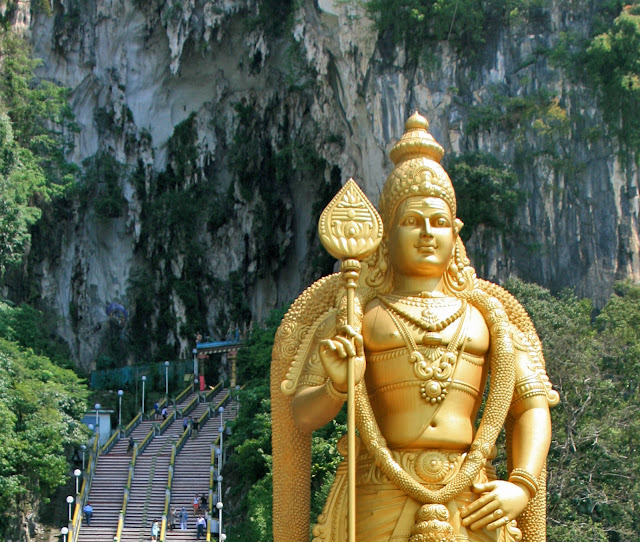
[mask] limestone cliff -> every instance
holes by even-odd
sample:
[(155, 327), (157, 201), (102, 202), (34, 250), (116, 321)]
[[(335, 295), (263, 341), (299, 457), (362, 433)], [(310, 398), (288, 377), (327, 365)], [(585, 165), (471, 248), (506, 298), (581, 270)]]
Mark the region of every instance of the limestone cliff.
[[(601, 303), (615, 278), (640, 278), (638, 226), (638, 172), (634, 162), (621, 151), (596, 105), (596, 90), (571, 79), (560, 66), (551, 66), (548, 53), (569, 32), (590, 36), (595, 9), (554, 0), (530, 17), (488, 29), (482, 46), (468, 55), (446, 39), (431, 43), (418, 59), (383, 33), (379, 35), (361, 3), (335, 0), (266, 1), (238, 0), (54, 0), (51, 15), (20, 1), (20, 22), (33, 40), (36, 56), (45, 59), (40, 75), (72, 88), (71, 98), (79, 129), (73, 160), (85, 166), (78, 192), (56, 216), (37, 231), (26, 269), (39, 290), (42, 304), (59, 314), (59, 328), (80, 364), (89, 368), (99, 355), (159, 359), (190, 352), (196, 331), (216, 338), (224, 335), (230, 324), (261, 320), (269, 310), (293, 299), (312, 280), (333, 267), (314, 239), (318, 213), (344, 181), (352, 175), (375, 203), (390, 167), (387, 153), (414, 108), (429, 118), (432, 133), (450, 155), (485, 150), (515, 168), (525, 201), (517, 208), (516, 227), (506, 231), (480, 224), (466, 243), (479, 275), (499, 282), (513, 275), (556, 289), (569, 286)], [(105, 306), (116, 300), (131, 313), (126, 326), (117, 329), (106, 319)]]

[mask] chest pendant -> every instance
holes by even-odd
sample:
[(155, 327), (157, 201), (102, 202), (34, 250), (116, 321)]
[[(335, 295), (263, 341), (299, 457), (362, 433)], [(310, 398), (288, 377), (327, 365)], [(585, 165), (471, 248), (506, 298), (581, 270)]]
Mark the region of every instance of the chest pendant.
[[(421, 381), (420, 390), (421, 397), (428, 403), (435, 404), (441, 403), (445, 399), (454, 374), (458, 356), (457, 352), (461, 342), (462, 329), (466, 318), (461, 318), (467, 307), (467, 302), (453, 298), (435, 299), (421, 299), (419, 303), (423, 309), (422, 318), (418, 318), (391, 301), (390, 296), (379, 296), (379, 298), (388, 309), (388, 313), (404, 337), (410, 352), (409, 360), (413, 367), (414, 375)], [(423, 345), (422, 351), (418, 350), (415, 340), (405, 325), (405, 321), (425, 331), (421, 341)], [(448, 345), (443, 345), (444, 339), (439, 332), (460, 318), (460, 321), (455, 332)], [(436, 313), (443, 314), (450, 313), (446, 318), (437, 318)], [(417, 302), (405, 299), (401, 302), (411, 305)]]

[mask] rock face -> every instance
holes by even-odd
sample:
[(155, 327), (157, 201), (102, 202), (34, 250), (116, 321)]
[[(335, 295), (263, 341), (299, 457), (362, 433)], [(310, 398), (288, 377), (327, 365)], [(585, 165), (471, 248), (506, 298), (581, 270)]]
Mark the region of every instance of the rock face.
[[(353, 176), (375, 204), (389, 169), (388, 150), (403, 131), (404, 120), (417, 108), (429, 119), (432, 133), (449, 154), (485, 150), (515, 168), (525, 199), (518, 209), (516, 234), (480, 225), (466, 244), (479, 275), (499, 282), (513, 275), (556, 289), (571, 287), (601, 304), (616, 278), (640, 278), (638, 226), (638, 172), (632, 160), (623, 159), (596, 106), (596, 91), (573, 81), (561, 68), (551, 67), (546, 54), (568, 29), (589, 37), (593, 14), (587, 10), (571, 11), (555, 0), (533, 20), (501, 26), (473, 56), (466, 57), (444, 40), (427, 48), (430, 61), (418, 61), (377, 31), (359, 3), (333, 0), (274, 1), (232, 0), (62, 0), (54, 2), (54, 14), (33, 14), (29, 23), (36, 56), (45, 59), (40, 75), (69, 87), (79, 129), (73, 160), (86, 167), (79, 196), (73, 198), (49, 231), (41, 225), (29, 258), (28, 273), (41, 292), (41, 303), (59, 314), (59, 328), (81, 366), (92, 367), (98, 357), (163, 359), (190, 353), (196, 332), (220, 339), (231, 325), (263, 320), (270, 310), (291, 301), (313, 279), (333, 268), (314, 237), (318, 214), (343, 182)], [(131, 315), (123, 327), (105, 315), (105, 306), (114, 300), (125, 306)], [(518, 104), (534, 114), (516, 116)], [(586, 137), (594, 127), (601, 128), (597, 137)]]

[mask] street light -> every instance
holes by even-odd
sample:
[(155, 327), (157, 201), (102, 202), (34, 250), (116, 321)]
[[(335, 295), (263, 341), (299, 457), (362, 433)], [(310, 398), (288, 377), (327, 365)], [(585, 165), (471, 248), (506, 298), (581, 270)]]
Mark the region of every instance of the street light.
[(168, 406), (168, 375), (169, 361), (165, 361), (164, 363), (165, 369), (165, 389), (166, 401), (167, 405), (165, 406)]
[[(220, 540), (222, 540), (226, 539), (226, 535), (224, 539), (223, 537), (222, 530), (222, 513), (223, 505), (222, 501), (218, 501), (216, 504), (216, 508), (218, 509), (218, 525), (220, 536)], [(220, 476), (219, 479), (221, 478)]]
[(117, 392), (119, 399), (119, 410), (118, 423), (118, 427), (120, 430), (122, 423), (121, 424), (122, 405), (122, 398), (124, 393), (125, 392), (121, 389), (117, 391)]
[(75, 469), (73, 473), (76, 479), (76, 496), (78, 495), (79, 491), (79, 477), (81, 476), (82, 472), (80, 469)]
[(197, 358), (196, 359), (197, 354), (197, 350), (195, 347), (192, 351), (193, 357), (193, 371), (194, 375), (197, 375), (198, 373)]
[(85, 457), (86, 445), (84, 444), (81, 445), (82, 459), (82, 470), (86, 469), (85, 468)]
[(62, 527), (60, 530), (61, 533), (63, 537), (63, 542), (66, 542), (68, 531), (69, 533), (69, 529), (66, 527)]
[(141, 412), (144, 417), (144, 406), (145, 388), (146, 376), (142, 376), (141, 381), (142, 379), (142, 395)]
[(96, 411), (96, 420), (95, 424), (97, 428), (99, 425), (99, 413), (101, 406), (98, 402), (94, 406), (94, 407)]
[(67, 505), (68, 503), (68, 521), (70, 522), (72, 517), (71, 514), (71, 510), (72, 504), (74, 501), (74, 497), (72, 496), (68, 496), (66, 499)]

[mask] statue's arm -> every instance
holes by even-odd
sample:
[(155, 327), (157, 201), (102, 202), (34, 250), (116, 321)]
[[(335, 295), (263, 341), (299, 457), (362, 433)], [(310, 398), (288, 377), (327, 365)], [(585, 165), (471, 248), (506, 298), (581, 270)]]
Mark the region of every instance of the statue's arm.
[(531, 356), (531, 347), (517, 331), (514, 335), (515, 357), (515, 388), (509, 413), (512, 420), (512, 468), (508, 482), (499, 480), (473, 485), (473, 491), (478, 494), (479, 498), (461, 509), (462, 523), (474, 530), (485, 528), (495, 530), (521, 514), (537, 490), (537, 481), (544, 467), (551, 439), (551, 425), (546, 387)]
[(328, 379), (324, 384), (316, 386), (305, 386), (300, 388), (296, 393), (292, 405), (294, 421), (299, 428), (306, 432), (311, 432), (323, 426), (333, 419), (339, 413), (346, 398), (346, 394), (341, 394), (334, 389), (332, 389)]
[[(537, 479), (544, 467), (551, 440), (551, 421), (545, 384), (536, 369), (528, 350), (516, 338), (515, 342), (516, 366), (516, 381), (513, 399), (509, 414), (513, 420), (512, 447), (512, 461), (513, 469), (523, 469)], [(526, 484), (511, 480), (526, 488), (532, 493)]]
[(343, 326), (333, 338), (319, 341), (317, 348), (317, 356), (320, 360), (326, 379), (321, 384), (300, 386), (296, 392), (292, 404), (293, 418), (298, 427), (304, 431), (310, 432), (323, 426), (336, 416), (347, 399), (347, 369), (349, 361), (355, 364), (355, 384), (359, 383), (364, 376), (365, 360), (362, 335), (350, 326)]

